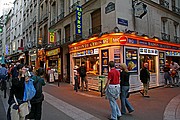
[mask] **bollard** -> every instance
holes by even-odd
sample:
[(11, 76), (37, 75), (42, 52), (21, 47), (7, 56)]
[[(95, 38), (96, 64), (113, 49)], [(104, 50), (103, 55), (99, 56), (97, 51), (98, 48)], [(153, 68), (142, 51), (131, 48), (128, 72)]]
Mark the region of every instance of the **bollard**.
[(102, 92), (103, 86), (102, 88), (103, 84), (102, 86), (103, 81), (101, 79), (101, 98), (103, 95), (103, 90)]

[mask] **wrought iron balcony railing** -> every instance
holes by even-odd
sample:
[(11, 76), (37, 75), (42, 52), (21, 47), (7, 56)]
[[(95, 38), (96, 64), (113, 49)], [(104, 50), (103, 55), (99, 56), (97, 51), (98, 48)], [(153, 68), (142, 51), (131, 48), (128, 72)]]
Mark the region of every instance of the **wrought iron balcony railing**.
[(180, 38), (176, 36), (174, 36), (174, 42), (176, 43), (180, 43)]
[(63, 12), (59, 14), (57, 18), (57, 21), (59, 21), (64, 18), (64, 12)]
[(56, 18), (55, 18), (50, 22), (50, 26), (53, 26), (56, 22)]
[(177, 6), (172, 6), (172, 11), (178, 14), (180, 14), (180, 8), (176, 7)]
[(170, 41), (170, 35), (169, 35), (165, 33), (161, 33), (162, 39), (166, 41)]
[(75, 2), (73, 5), (72, 4), (69, 8), (69, 12), (71, 12), (75, 11), (77, 6), (79, 5), (80, 1)]
[(89, 29), (89, 34), (90, 36), (94, 34), (98, 34), (101, 33), (101, 29), (102, 25), (99, 25), (99, 26)]
[(165, 0), (160, 0), (160, 5), (168, 9), (169, 9), (169, 2), (168, 2)]

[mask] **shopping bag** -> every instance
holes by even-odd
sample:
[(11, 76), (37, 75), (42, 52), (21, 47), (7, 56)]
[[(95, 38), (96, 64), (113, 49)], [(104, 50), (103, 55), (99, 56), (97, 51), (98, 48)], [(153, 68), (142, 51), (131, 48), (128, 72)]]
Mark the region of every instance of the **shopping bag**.
[(20, 117), (24, 117), (29, 114), (29, 111), (28, 102), (25, 102), (19, 105), (19, 113)]
[(24, 92), (23, 101), (28, 101), (32, 99), (35, 95), (36, 94), (36, 90), (33, 84), (33, 80), (31, 79), (27, 82), (25, 82), (25, 88)]

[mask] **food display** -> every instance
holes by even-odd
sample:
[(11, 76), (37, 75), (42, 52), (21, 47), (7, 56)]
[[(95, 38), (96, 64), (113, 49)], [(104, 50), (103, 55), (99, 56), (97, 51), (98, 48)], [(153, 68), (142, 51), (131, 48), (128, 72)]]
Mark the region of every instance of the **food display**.
[(102, 75), (108, 75), (108, 71), (109, 71), (108, 67), (109, 57), (109, 53), (108, 49), (104, 49), (106, 50), (101, 50), (102, 60)]
[(126, 55), (125, 53), (126, 57), (126, 63), (128, 67), (130, 73), (131, 72), (137, 72), (138, 68), (137, 63), (138, 65), (138, 54), (137, 49), (130, 49), (126, 48)]
[(163, 72), (163, 70), (165, 63), (164, 52), (159, 52), (159, 66), (160, 72)]
[(121, 64), (120, 57), (120, 49), (114, 49), (114, 56), (115, 68), (120, 71), (120, 62)]

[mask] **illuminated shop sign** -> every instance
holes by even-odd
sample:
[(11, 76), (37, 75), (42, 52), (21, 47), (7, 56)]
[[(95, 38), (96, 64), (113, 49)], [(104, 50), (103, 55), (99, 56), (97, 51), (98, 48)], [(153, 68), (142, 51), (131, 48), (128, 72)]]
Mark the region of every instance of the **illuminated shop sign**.
[(158, 50), (145, 48), (139, 48), (139, 52), (140, 54), (153, 55), (158, 55)]
[(82, 7), (81, 6), (77, 6), (76, 11), (76, 34), (82, 35)]
[(49, 33), (49, 43), (54, 43), (55, 41), (55, 32), (52, 30), (50, 30)]
[(78, 57), (82, 56), (91, 55), (99, 54), (99, 49), (88, 49), (90, 50), (79, 51), (81, 52), (76, 52), (71, 55), (74, 57)]
[(166, 56), (180, 56), (180, 52), (167, 51), (166, 54)]

